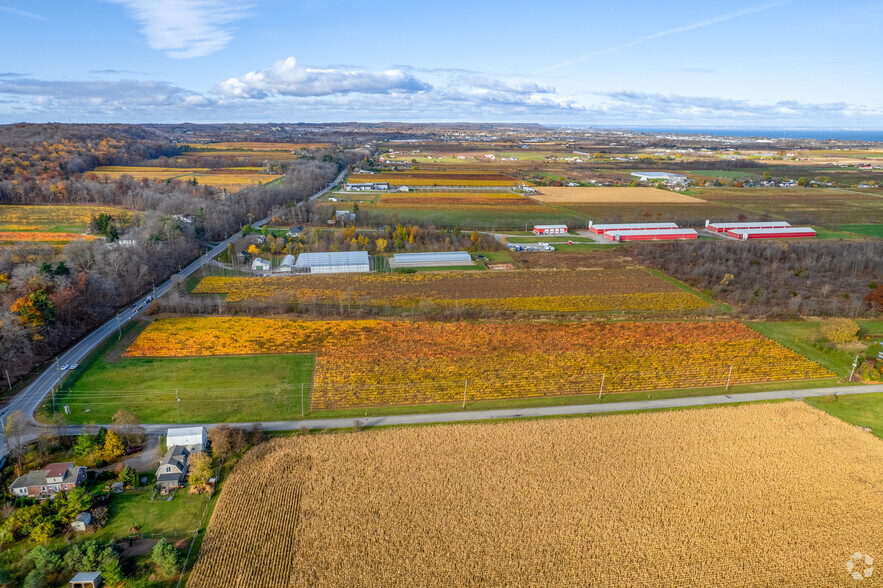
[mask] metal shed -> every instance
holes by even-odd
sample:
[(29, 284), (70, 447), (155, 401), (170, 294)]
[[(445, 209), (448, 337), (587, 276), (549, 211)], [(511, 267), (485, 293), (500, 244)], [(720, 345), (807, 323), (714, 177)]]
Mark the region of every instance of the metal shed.
[(343, 273), (370, 272), (370, 259), (367, 251), (356, 251), (354, 252), (327, 252), (303, 253), (297, 259), (295, 266), (296, 271), (303, 273)]
[(458, 251), (456, 252), (436, 252), (414, 253), (404, 253), (394, 254), (390, 262), (391, 268), (426, 267), (459, 266), (476, 265), (468, 251)]

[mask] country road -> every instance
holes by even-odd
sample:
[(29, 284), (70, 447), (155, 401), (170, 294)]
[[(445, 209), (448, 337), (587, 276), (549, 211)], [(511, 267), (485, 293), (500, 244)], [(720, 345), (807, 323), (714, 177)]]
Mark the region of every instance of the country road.
[[(65, 373), (58, 367), (67, 364), (79, 363), (108, 337), (118, 330), (130, 320), (138, 317), (150, 301), (168, 292), (172, 287), (172, 280), (169, 279), (138, 300), (131, 306), (87, 335), (69, 349), (57, 356), (55, 364), (40, 374), (26, 387), (9, 400), (0, 410), (0, 421), (4, 425), (9, 414), (18, 410), (32, 419), (34, 413), (54, 388), (59, 385)], [(185, 279), (223, 251), (240, 236), (238, 231), (212, 248), (205, 254), (182, 269), (178, 275)], [(310, 197), (309, 201), (315, 200), (340, 183), (347, 171), (346, 167), (330, 184)], [(259, 227), (270, 221), (269, 216), (252, 224)], [(6, 455), (5, 436), (0, 445), (0, 455)], [(5, 426), (0, 429), (1, 435)]]
[[(650, 400), (526, 408), (467, 411), (405, 415), (328, 419), (309, 419), (290, 421), (267, 421), (260, 423), (265, 431), (283, 431), (298, 430), (304, 427), (310, 430), (351, 428), (356, 420), (364, 427), (432, 424), (490, 420), (583, 415), (633, 411), (678, 408), (775, 400), (796, 400), (833, 394), (852, 394), (883, 393), (883, 385), (866, 385), (764, 392)], [(168, 428), (178, 426), (203, 426), (210, 429), (219, 423), (186, 423), (181, 425), (171, 424), (148, 424), (142, 425), (148, 434), (164, 434)], [(84, 426), (67, 426), (66, 433), (72, 435), (80, 433)], [(249, 428), (255, 423), (227, 423), (233, 427)], [(90, 430), (96, 425), (89, 425)]]

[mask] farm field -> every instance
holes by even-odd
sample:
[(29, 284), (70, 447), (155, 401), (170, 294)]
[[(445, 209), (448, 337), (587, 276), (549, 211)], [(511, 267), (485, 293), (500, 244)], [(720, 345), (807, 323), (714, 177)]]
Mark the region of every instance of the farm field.
[(589, 203), (629, 205), (634, 204), (702, 204), (706, 201), (685, 194), (657, 188), (639, 187), (541, 187), (533, 198), (545, 203)]
[(347, 181), (356, 183), (365, 182), (387, 182), (392, 186), (406, 185), (411, 186), (464, 186), (487, 187), (505, 187), (516, 186), (521, 183), (516, 178), (499, 173), (461, 170), (446, 171), (436, 170), (431, 171), (415, 170), (413, 171), (389, 172), (366, 175), (358, 174), (350, 176)]
[(379, 202), (373, 205), (376, 208), (441, 208), (454, 207), (458, 208), (485, 207), (493, 207), (497, 210), (507, 210), (512, 209), (523, 210), (527, 207), (533, 207), (542, 211), (543, 207), (535, 201), (518, 194), (510, 192), (491, 192), (487, 193), (473, 192), (430, 192), (417, 191), (405, 193), (385, 193), (379, 196)]
[(489, 400), (671, 389), (753, 383), (832, 378), (830, 371), (736, 322), (681, 322), (485, 323), (357, 320), (347, 321), (299, 321), (221, 317), (159, 319), (150, 324), (123, 355), (130, 358), (173, 357), (278, 353), (316, 353), (311, 410)]
[[(437, 227), (448, 228), (459, 227), (464, 230), (479, 230), (502, 231), (513, 229), (526, 229), (536, 224), (564, 224), (585, 226), (587, 222), (585, 217), (572, 210), (534, 203), (533, 205), (461, 205), (431, 206), (403, 204), (390, 205), (388, 200), (386, 205), (360, 204), (360, 222), (370, 225), (396, 223), (433, 225)], [(336, 210), (350, 210), (351, 206), (344, 203), (337, 203)]]
[[(17, 232), (37, 234), (42, 233), (82, 233), (88, 228), (92, 217), (103, 213), (115, 216), (121, 214), (130, 215), (125, 209), (104, 206), (74, 205), (0, 205), (0, 233), (4, 234)], [(46, 238), (24, 237), (22, 239), (39, 240), (58, 240)], [(4, 236), (0, 239), (6, 240)]]
[(255, 166), (247, 167), (223, 168), (176, 168), (117, 166), (97, 167), (92, 173), (117, 179), (127, 174), (137, 180), (145, 179), (156, 181), (168, 180), (191, 181), (195, 179), (198, 184), (220, 188), (233, 192), (248, 186), (265, 184), (280, 179), (282, 175), (273, 175), (260, 173), (260, 168)]
[(804, 189), (800, 188), (786, 189), (732, 188), (699, 188), (691, 190), (691, 194), (716, 204), (736, 207), (755, 215), (767, 214), (774, 217), (789, 220), (810, 216), (823, 223), (883, 223), (883, 198), (869, 194), (865, 194), (852, 190), (826, 189)]
[(75, 233), (49, 232), (8, 231), (0, 232), (0, 243), (31, 242), (44, 242), (65, 243), (73, 240), (84, 239), (96, 239), (99, 237)]
[(382, 586), (444, 585), (577, 586), (736, 586), (753, 585), (850, 586), (856, 584), (845, 565), (855, 553), (883, 553), (883, 538), (875, 522), (883, 519), (883, 503), (872, 480), (883, 479), (883, 445), (878, 438), (799, 402), (695, 410), (492, 424), (406, 428), (345, 434), (297, 436), (260, 445), (245, 455), (224, 485), (187, 587), (198, 588), (228, 584), (271, 586), (337, 586), (357, 583)]
[(303, 149), (312, 149), (328, 147), (331, 143), (296, 143), (274, 142), (262, 142), (234, 141), (232, 142), (200, 143), (183, 143), (182, 146), (194, 151), (210, 150), (225, 151), (289, 151)]
[(625, 269), (604, 271), (578, 271), (556, 270), (529, 272), (484, 273), (436, 272), (413, 275), (408, 274), (328, 275), (293, 276), (263, 278), (207, 277), (192, 291), (196, 294), (225, 294), (227, 302), (240, 302), (250, 300), (277, 300), (281, 297), (303, 304), (339, 304), (405, 308), (460, 307), (492, 310), (535, 311), (541, 312), (688, 311), (707, 308), (710, 304), (693, 294), (642, 269)]
[[(301, 413), (301, 384), (306, 383), (307, 396), (312, 375), (313, 356), (300, 354), (282, 354), (247, 357), (216, 357), (148, 358), (142, 359), (120, 358), (115, 341), (110, 341), (64, 381), (55, 396), (55, 407), (59, 412), (64, 405), (70, 406), (69, 423), (110, 422), (114, 413), (122, 406), (138, 414), (143, 422), (178, 422), (178, 407), (182, 422), (213, 422), (262, 420), (271, 415), (280, 418), (298, 418)], [(41, 410), (42, 416), (47, 416), (53, 406), (50, 397)]]

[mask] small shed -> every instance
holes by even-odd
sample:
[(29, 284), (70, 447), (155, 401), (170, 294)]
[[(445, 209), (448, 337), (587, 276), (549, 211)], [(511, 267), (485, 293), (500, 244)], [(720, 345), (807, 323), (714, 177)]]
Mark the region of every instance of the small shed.
[(566, 234), (568, 231), (568, 227), (565, 225), (535, 225), (533, 229), (534, 234), (539, 235), (562, 234)]
[(70, 581), (71, 588), (98, 588), (103, 585), (101, 573), (96, 571), (97, 572), (78, 572)]
[(259, 257), (256, 257), (252, 262), (252, 269), (255, 271), (268, 271), (272, 268), (270, 262)]
[(197, 427), (189, 427), (169, 429), (167, 430), (166, 446), (170, 448), (177, 445), (184, 447), (191, 453), (201, 452), (204, 451), (207, 444), (207, 433), (204, 427), (199, 426)]
[(83, 532), (87, 530), (88, 525), (90, 525), (92, 520), (92, 515), (88, 512), (82, 512), (71, 522), (71, 527), (74, 531), (78, 531)]

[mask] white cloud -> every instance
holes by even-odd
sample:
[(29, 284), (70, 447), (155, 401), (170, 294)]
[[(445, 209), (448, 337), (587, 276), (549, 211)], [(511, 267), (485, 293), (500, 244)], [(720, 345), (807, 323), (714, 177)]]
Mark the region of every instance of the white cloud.
[(0, 79), (0, 95), (29, 97), (32, 105), (61, 112), (82, 108), (91, 108), (98, 109), (102, 112), (110, 112), (115, 110), (130, 111), (141, 109), (159, 109), (183, 105), (198, 106), (211, 104), (211, 100), (202, 95), (165, 82), (124, 80), (112, 81), (52, 81), (24, 78), (14, 78), (7, 80)]
[(204, 56), (215, 52), (226, 46), (234, 38), (231, 29), (224, 26), (244, 17), (250, 5), (243, 0), (107, 0), (115, 3), (124, 5), (133, 18), (139, 22), (151, 48), (164, 51), (171, 58), (188, 58)]
[(555, 89), (548, 85), (526, 80), (514, 80), (508, 81), (476, 75), (461, 75), (460, 79), (472, 87), (493, 91), (520, 94), (541, 94), (555, 93)]
[(278, 62), (268, 69), (250, 72), (240, 77), (228, 79), (216, 88), (216, 92), (227, 97), (246, 99), (260, 99), (272, 96), (306, 97), (356, 93), (379, 94), (419, 92), (429, 90), (431, 86), (400, 70), (395, 69), (378, 72), (364, 71), (348, 71), (331, 68), (298, 67), (294, 56)]
[(12, 7), (6, 5), (0, 4), (0, 12), (13, 15), (31, 19), (34, 20), (40, 20), (44, 21), (48, 20), (46, 17), (36, 14)]

